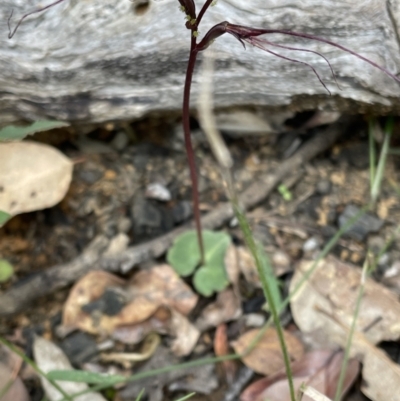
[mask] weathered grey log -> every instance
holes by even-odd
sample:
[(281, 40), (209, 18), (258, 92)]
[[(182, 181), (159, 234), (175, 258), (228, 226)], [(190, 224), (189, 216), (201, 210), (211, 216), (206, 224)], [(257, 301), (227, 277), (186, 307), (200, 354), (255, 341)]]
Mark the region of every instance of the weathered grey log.
[[(151, 112), (179, 112), (190, 36), (190, 32), (184, 26), (184, 16), (178, 9), (177, 0), (151, 0), (147, 9), (140, 15), (136, 11), (135, 4), (127, 0), (70, 0), (26, 20), (12, 40), (7, 39), (7, 21), (10, 11), (14, 8), (13, 24), (25, 12), (45, 3), (44, 1), (2, 0), (0, 4), (1, 26), (0, 33), (0, 124), (24, 120), (50, 118), (86, 123), (134, 119)], [(381, 72), (348, 54), (324, 44), (273, 35), (267, 39), (281, 44), (303, 46), (323, 53), (332, 63), (342, 90), (336, 87), (324, 60), (312, 53), (291, 52), (290, 56), (310, 63), (316, 67), (332, 92), (331, 98), (308, 67), (273, 57), (258, 49), (249, 48), (245, 50), (234, 38), (224, 35), (213, 45), (217, 52), (215, 87), (215, 103), (218, 108), (237, 106), (254, 106), (302, 110), (316, 107), (354, 112), (365, 111), (400, 112), (400, 85)], [(205, 16), (200, 34), (204, 34), (209, 27), (224, 20), (251, 26), (279, 28), (305, 32), (328, 38), (361, 53), (395, 73), (400, 72), (400, 0), (297, 0), (221, 0)], [(194, 97), (198, 91), (199, 83), (195, 76)], [(204, 1), (197, 1), (198, 8)]]

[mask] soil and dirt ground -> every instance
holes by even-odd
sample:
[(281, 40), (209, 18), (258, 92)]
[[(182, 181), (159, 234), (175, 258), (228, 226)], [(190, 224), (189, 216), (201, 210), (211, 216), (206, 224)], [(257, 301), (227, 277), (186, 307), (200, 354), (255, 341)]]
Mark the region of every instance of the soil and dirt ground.
[[(87, 275), (77, 275), (75, 288), (69, 281), (44, 297), (45, 287), (39, 287), (29, 303), (20, 312), (0, 316), (0, 334), (40, 364), (33, 354), (33, 344), (38, 335), (62, 348), (74, 368), (100, 372), (128, 375), (196, 359), (242, 351), (249, 343), (249, 337), (267, 321), (269, 312), (250, 256), (244, 247), (244, 239), (235, 219), (231, 218), (219, 230), (227, 231), (233, 242), (224, 261), (232, 284), (221, 293), (207, 298), (197, 295), (190, 278), (175, 277), (164, 256), (143, 258), (140, 264), (122, 271), (105, 268), (97, 259)], [(56, 132), (40, 133), (29, 139), (56, 147), (74, 162), (73, 178), (67, 196), (54, 207), (13, 217), (0, 231), (0, 256), (14, 267), (14, 275), (0, 286), (0, 296), (56, 266), (61, 266), (79, 257), (96, 237), (115, 239), (113, 252), (118, 254), (135, 245), (148, 243), (192, 220), (191, 186), (179, 120), (153, 117), (130, 124), (110, 124), (79, 136), (79, 129), (61, 129)], [(364, 307), (370, 315), (361, 317), (358, 329), (368, 340), (368, 346), (389, 357), (379, 368), (383, 376), (400, 377), (399, 313), (400, 273), (400, 157), (393, 153), (387, 160), (383, 182), (377, 204), (339, 239), (309, 284), (281, 315), (288, 336), (292, 360), (302, 361), (315, 350), (330, 349), (333, 355), (343, 348), (343, 338), (325, 322), (326, 332), (319, 332), (316, 308), (325, 309), (321, 314), (333, 325), (340, 320), (346, 334), (351, 323), (362, 267), (370, 250), (376, 262), (366, 287)], [(287, 296), (307, 261), (315, 260), (337, 231), (370, 200), (370, 175), (367, 119), (361, 116), (352, 116), (346, 126), (346, 132), (327, 150), (286, 174), (279, 187), (247, 212), (255, 237), (268, 253), (283, 296)], [(266, 384), (253, 393), (246, 389), (251, 383), (278, 373), (283, 368), (273, 331), (262, 339), (263, 347), (246, 359), (169, 372), (126, 385), (118, 385), (101, 393), (108, 400), (134, 400), (143, 387), (148, 401), (174, 400), (194, 391), (196, 400), (261, 400)], [(234, 136), (224, 133), (234, 161), (234, 178), (239, 194), (254, 183), (274, 174), (304, 143), (322, 135), (336, 123), (321, 126), (313, 113), (304, 113), (286, 121), (279, 134)], [(193, 120), (202, 214), (206, 214), (228, 200), (218, 167), (198, 126)], [(352, 373), (346, 400), (370, 400), (365, 395), (379, 394), (365, 369), (370, 353), (356, 341), (356, 354), (362, 365)], [(0, 355), (0, 362), (16, 377), (20, 377), (29, 394), (27, 399), (43, 400), (44, 391), (36, 372), (20, 362), (16, 369), (4, 347)], [(398, 147), (400, 126), (396, 122), (390, 146)], [(141, 296), (151, 311), (137, 318)], [(400, 383), (388, 380), (384, 385), (397, 393)], [(120, 353), (142, 355), (132, 361)], [(305, 308), (314, 302), (313, 313), (305, 314)], [(130, 302), (137, 302), (130, 312), (123, 312)], [(376, 146), (380, 147), (380, 136), (376, 135)]]

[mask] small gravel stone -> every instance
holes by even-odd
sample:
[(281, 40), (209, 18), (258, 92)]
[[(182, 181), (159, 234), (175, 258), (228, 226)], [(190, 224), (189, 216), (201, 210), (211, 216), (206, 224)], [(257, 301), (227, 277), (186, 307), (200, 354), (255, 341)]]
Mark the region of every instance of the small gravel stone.
[(119, 151), (123, 151), (127, 146), (129, 142), (129, 139), (127, 133), (123, 131), (118, 131), (115, 136), (112, 140), (110, 144), (115, 150)]
[(192, 215), (192, 203), (189, 201), (181, 201), (174, 206), (172, 210), (172, 214), (173, 218), (175, 224), (179, 224), (189, 219)]
[(94, 339), (90, 336), (85, 333), (79, 331), (73, 333), (63, 340), (60, 345), (63, 350), (73, 365), (79, 365), (89, 360), (93, 356), (97, 353), (97, 345)]
[(168, 188), (163, 185), (160, 183), (152, 183), (147, 186), (145, 193), (146, 198), (154, 199), (160, 201), (167, 202), (171, 200), (171, 194)]
[[(369, 213), (365, 213), (346, 231), (345, 235), (358, 241), (363, 241), (368, 234), (372, 232), (376, 232), (380, 230), (384, 223), (382, 220)], [(347, 205), (345, 209), (339, 217), (339, 225), (341, 229), (350, 219), (354, 217), (360, 212), (360, 208), (353, 205)]]
[(250, 313), (245, 315), (244, 314), (245, 323), (246, 327), (262, 327), (265, 322), (265, 317), (263, 314), (255, 313)]
[(320, 244), (319, 240), (315, 237), (311, 237), (305, 241), (302, 248), (304, 252), (312, 252), (316, 250), (319, 246)]
[(128, 236), (124, 233), (119, 233), (112, 239), (107, 249), (104, 254), (105, 257), (110, 256), (117, 255), (121, 253), (127, 249), (130, 240)]
[(131, 229), (132, 225), (132, 224), (129, 218), (127, 217), (123, 217), (121, 218), (120, 218), (117, 224), (118, 232), (122, 233), (126, 233)]
[(326, 179), (325, 179), (318, 181), (318, 183), (316, 185), (316, 191), (321, 195), (327, 195), (331, 190), (332, 185), (330, 181)]

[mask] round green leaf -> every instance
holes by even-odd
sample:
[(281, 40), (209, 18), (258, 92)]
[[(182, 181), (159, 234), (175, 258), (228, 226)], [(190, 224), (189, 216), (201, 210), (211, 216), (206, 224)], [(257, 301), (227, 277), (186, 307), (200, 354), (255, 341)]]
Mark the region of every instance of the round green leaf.
[(223, 265), (207, 265), (203, 266), (197, 270), (194, 276), (193, 281), (194, 286), (197, 292), (204, 296), (209, 297), (215, 292), (219, 292), (223, 290), (228, 286), (229, 282), (225, 269)]
[[(173, 245), (168, 252), (167, 257), (168, 262), (180, 276), (188, 276), (192, 274), (200, 262), (200, 253), (198, 245), (198, 240), (196, 231), (189, 231), (177, 237)], [(230, 236), (223, 232), (213, 232), (205, 229), (202, 233), (205, 251), (205, 260), (206, 264), (224, 265), (224, 257), (226, 250), (230, 243)]]
[(168, 262), (180, 276), (186, 277), (192, 274), (200, 261), (200, 254), (197, 240), (197, 236), (195, 231), (188, 231), (181, 235), (176, 238), (173, 245), (169, 250), (167, 254), (167, 260)]
[(10, 279), (14, 272), (14, 268), (13, 267), (8, 261), (4, 259), (0, 259), (0, 283), (8, 281)]

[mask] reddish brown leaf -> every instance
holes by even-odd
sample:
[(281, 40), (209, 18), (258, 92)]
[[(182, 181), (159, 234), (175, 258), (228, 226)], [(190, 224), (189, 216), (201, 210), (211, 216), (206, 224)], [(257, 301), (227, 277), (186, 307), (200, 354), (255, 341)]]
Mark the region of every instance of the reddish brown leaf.
[[(268, 375), (274, 374), (282, 369), (284, 365), (279, 341), (276, 329), (268, 328), (253, 350), (249, 354), (242, 358), (243, 361), (248, 367), (261, 374)], [(303, 354), (303, 345), (294, 335), (288, 332), (284, 332), (285, 339), (289, 354), (292, 360), (298, 360)], [(232, 342), (235, 352), (240, 354), (247, 350), (247, 349), (260, 331), (259, 329), (254, 329), (244, 334), (236, 341)]]

